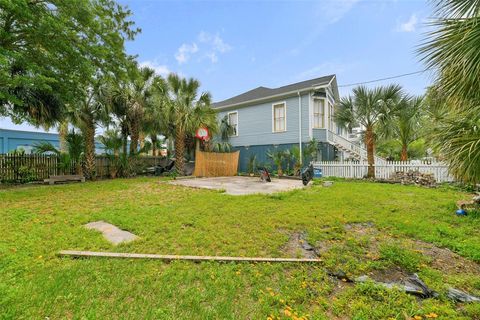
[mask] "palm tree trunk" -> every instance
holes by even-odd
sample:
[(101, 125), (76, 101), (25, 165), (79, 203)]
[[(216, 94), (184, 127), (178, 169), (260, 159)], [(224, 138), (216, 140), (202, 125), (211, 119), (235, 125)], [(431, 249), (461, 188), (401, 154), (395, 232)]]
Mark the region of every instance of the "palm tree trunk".
[(400, 160), (403, 161), (408, 161), (408, 157), (407, 146), (406, 144), (402, 144), (402, 147)]
[(91, 118), (83, 130), (85, 141), (85, 177), (88, 179), (95, 180), (95, 167), (96, 163), (95, 154), (95, 127), (94, 123)]
[(145, 145), (145, 133), (142, 131), (140, 131), (139, 134), (139, 141), (140, 149), (143, 149)]
[(137, 151), (138, 147), (139, 133), (139, 124), (137, 120), (135, 118), (131, 123), (131, 134), (130, 151), (130, 155), (134, 155)]
[(59, 125), (59, 137), (60, 151), (63, 153), (67, 153), (68, 151), (68, 149), (66, 140), (68, 133), (68, 121), (62, 121)]
[(368, 168), (367, 177), (370, 178), (375, 178), (375, 168), (374, 157), (375, 139), (372, 126), (367, 126), (365, 136), (365, 142), (367, 150), (367, 156)]
[(152, 146), (152, 156), (157, 156), (157, 151), (156, 147), (157, 141), (157, 136), (154, 134), (152, 134), (150, 138), (151, 138)]
[(175, 166), (176, 170), (179, 175), (183, 175), (184, 173), (184, 163), (185, 141), (185, 136), (184, 131), (177, 127), (176, 129), (175, 136)]

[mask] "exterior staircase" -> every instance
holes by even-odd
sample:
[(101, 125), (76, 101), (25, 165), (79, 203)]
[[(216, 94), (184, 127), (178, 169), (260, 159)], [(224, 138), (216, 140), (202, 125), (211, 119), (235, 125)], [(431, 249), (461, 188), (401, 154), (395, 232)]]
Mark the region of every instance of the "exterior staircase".
[[(327, 141), (338, 149), (349, 154), (351, 157), (356, 159), (360, 161), (367, 161), (367, 150), (351, 141), (327, 129)], [(376, 155), (374, 156), (375, 164), (385, 164), (388, 162), (383, 158)]]

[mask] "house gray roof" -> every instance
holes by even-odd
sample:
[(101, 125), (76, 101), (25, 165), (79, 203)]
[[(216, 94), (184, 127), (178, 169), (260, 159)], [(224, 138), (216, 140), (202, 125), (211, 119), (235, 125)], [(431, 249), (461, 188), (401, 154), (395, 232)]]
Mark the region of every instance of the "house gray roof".
[(265, 99), (271, 97), (289, 93), (303, 90), (327, 84), (333, 79), (334, 79), (335, 75), (329, 75), (321, 77), (296, 83), (276, 88), (269, 88), (261, 86), (246, 92), (225, 100), (214, 103), (212, 105), (213, 108), (220, 108), (228, 106), (238, 105), (249, 101), (256, 100)]

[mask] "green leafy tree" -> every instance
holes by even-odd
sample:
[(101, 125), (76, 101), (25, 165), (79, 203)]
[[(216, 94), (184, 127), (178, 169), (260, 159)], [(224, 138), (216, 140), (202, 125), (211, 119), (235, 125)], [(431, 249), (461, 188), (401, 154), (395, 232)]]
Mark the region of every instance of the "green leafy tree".
[(396, 109), (397, 102), (403, 94), (400, 85), (390, 85), (383, 87), (378, 87), (373, 89), (369, 89), (364, 86), (360, 86), (353, 89), (353, 94), (347, 97), (343, 97), (338, 104), (338, 109), (335, 115), (337, 122), (344, 127), (350, 127), (361, 126), (365, 129), (364, 140), (367, 150), (368, 171), (367, 176), (373, 178), (375, 177), (374, 160), (376, 139), (382, 127), (387, 126)]
[(82, 93), (82, 88), (96, 74), (101, 73), (106, 74), (122, 72), (127, 58), (124, 48), (124, 41), (132, 39), (138, 31), (128, 19), (132, 12), (112, 0), (86, 0), (70, 1), (48, 0), (39, 1), (31, 0), (2, 0), (0, 4), (0, 115), (9, 116), (16, 122), (28, 121), (36, 125), (53, 125), (56, 121), (61, 120), (66, 106), (75, 102)]

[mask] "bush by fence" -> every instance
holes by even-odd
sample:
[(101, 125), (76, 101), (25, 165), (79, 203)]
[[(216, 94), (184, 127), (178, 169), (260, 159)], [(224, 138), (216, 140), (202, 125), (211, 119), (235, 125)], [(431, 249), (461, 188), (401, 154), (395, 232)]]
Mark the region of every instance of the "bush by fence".
[[(36, 181), (42, 181), (52, 175), (75, 174), (78, 169), (82, 164), (78, 165), (72, 161), (70, 164), (62, 163), (61, 159), (56, 155), (31, 154), (14, 153), (10, 154), (0, 154), (0, 182), (5, 183), (24, 183)], [(101, 178), (105, 178), (116, 177), (118, 170), (118, 164), (120, 160), (118, 157), (108, 156), (96, 156), (96, 177)], [(132, 174), (140, 174), (144, 172), (146, 168), (155, 166), (161, 162), (162, 157), (144, 156), (139, 156), (130, 160), (130, 170)]]

